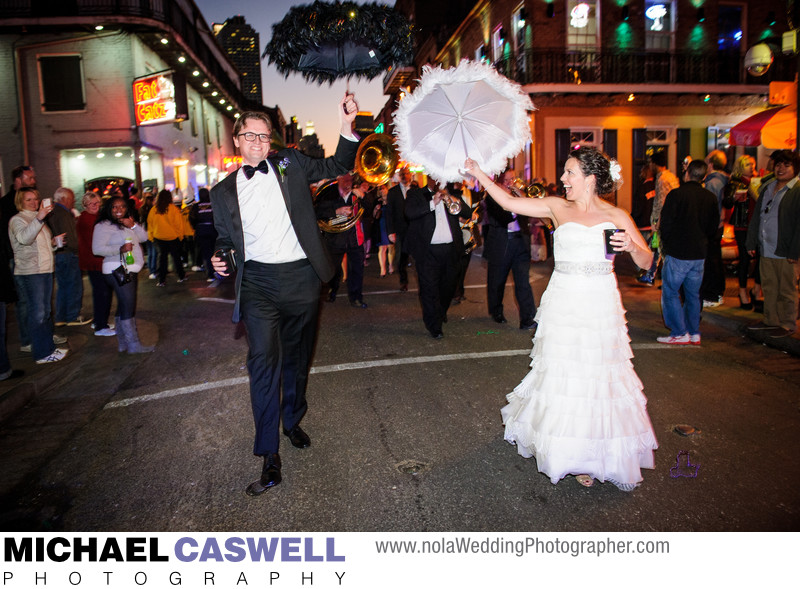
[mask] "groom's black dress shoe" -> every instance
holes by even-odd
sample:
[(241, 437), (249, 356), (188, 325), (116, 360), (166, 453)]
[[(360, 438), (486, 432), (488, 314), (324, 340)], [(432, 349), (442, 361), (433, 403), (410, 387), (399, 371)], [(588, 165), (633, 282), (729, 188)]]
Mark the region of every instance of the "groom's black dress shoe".
[(246, 490), (246, 494), (250, 496), (257, 496), (263, 493), (268, 489), (277, 485), (281, 482), (282, 478), (281, 473), (281, 461), (278, 453), (264, 456), (264, 462), (260, 479), (250, 484)]
[(308, 448), (311, 444), (310, 437), (301, 429), (299, 425), (295, 425), (291, 430), (283, 429), (283, 433), (289, 438), (292, 445), (297, 448)]
[(502, 313), (498, 314), (493, 315), (493, 320), (498, 323), (503, 324), (507, 323), (506, 319)]

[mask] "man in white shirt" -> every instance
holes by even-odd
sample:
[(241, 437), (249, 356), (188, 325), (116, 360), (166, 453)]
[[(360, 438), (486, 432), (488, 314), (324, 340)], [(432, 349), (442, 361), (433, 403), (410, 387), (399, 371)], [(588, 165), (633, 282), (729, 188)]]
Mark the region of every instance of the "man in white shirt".
[(307, 448), (311, 438), (298, 426), (307, 409), (305, 393), (317, 329), (320, 285), (333, 277), (333, 265), (321, 239), (308, 184), (345, 173), (353, 167), (358, 144), (352, 133), (352, 124), (359, 109), (349, 93), (340, 102), (341, 135), (335, 156), (324, 159), (312, 158), (294, 149), (285, 149), (269, 156), (272, 127), (267, 114), (259, 112), (245, 112), (235, 121), (233, 143), (240, 150), (244, 166), (211, 189), (218, 249), (231, 249), (236, 268), (230, 268), (216, 253), (212, 260), (215, 271), (224, 276), (237, 269), (233, 322), (243, 321), (246, 327), (249, 347), (247, 362), (255, 427), (254, 455), (264, 457), (261, 477), (246, 488), (247, 495), (258, 495), (281, 482), (281, 461), (278, 453), (281, 421), (284, 433), (296, 448)]

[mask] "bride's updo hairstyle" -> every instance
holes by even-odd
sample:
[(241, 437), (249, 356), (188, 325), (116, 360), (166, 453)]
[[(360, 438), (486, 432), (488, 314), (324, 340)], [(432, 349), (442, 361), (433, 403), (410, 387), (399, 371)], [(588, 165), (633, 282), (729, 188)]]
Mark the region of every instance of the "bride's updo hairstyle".
[(621, 173), (621, 169), (617, 161), (610, 158), (603, 152), (593, 147), (583, 146), (570, 152), (569, 157), (577, 160), (582, 173), (586, 176), (594, 175), (596, 180), (596, 191), (598, 195), (603, 195), (611, 193), (622, 185)]

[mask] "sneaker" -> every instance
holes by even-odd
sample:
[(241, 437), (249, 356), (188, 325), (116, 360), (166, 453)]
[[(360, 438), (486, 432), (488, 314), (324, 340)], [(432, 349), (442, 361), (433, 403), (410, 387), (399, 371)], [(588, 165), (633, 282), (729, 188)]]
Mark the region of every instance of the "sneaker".
[(63, 359), (67, 354), (69, 350), (61, 348), (57, 348), (48, 356), (42, 359), (36, 360), (36, 364), (40, 364), (57, 362)]
[(99, 329), (101, 330), (96, 330), (94, 333), (95, 336), (101, 336), (105, 337), (114, 336), (116, 335), (116, 331), (113, 329), (109, 327), (110, 328)]
[(178, 279), (178, 281), (176, 282), (181, 283), (186, 282), (188, 279), (189, 278), (184, 276), (183, 278)]
[(644, 275), (641, 277), (636, 279), (638, 283), (639, 283), (646, 286), (652, 287), (654, 284), (654, 278), (646, 275)]
[(148, 278), (151, 279), (156, 279), (157, 277), (155, 273), (151, 273)]
[(208, 283), (214, 282), (215, 280), (215, 278), (207, 278), (206, 281)]
[(703, 307), (706, 308), (715, 308), (721, 306), (723, 303), (723, 298), (719, 296), (719, 299), (715, 301), (709, 300), (703, 300)]
[(52, 338), (54, 344), (57, 345), (61, 345), (67, 342), (67, 338), (63, 336), (61, 336), (54, 334)]
[(26, 345), (24, 345), (20, 346), (20, 352), (27, 353), (31, 353), (32, 349), (32, 345), (30, 344)]
[(91, 323), (91, 319), (86, 319), (84, 320), (82, 316), (78, 316), (77, 318), (72, 321), (66, 323), (67, 326), (82, 326)]
[(664, 344), (677, 345), (686, 345), (690, 344), (690, 336), (686, 333), (679, 336), (669, 336), (657, 337), (657, 342)]
[(166, 285), (166, 283), (164, 282), (158, 282), (156, 286), (159, 287), (165, 287)]
[(698, 332), (698, 334), (690, 334), (689, 336), (690, 344), (699, 346), (700, 344), (701, 346), (701, 336)]

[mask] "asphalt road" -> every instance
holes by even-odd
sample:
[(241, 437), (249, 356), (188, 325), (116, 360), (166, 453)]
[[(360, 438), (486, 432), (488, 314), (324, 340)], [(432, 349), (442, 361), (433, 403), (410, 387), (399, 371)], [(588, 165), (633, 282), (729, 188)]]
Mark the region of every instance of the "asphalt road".
[[(629, 265), (620, 264), (619, 276), (638, 373), (643, 382), (659, 443), (654, 471), (644, 471), (644, 485), (628, 494), (606, 484), (583, 489), (571, 476), (554, 485), (504, 440), (499, 408), (528, 370), (531, 333), (519, 330), (512, 286), (506, 289), (506, 326), (492, 322), (485, 311), (485, 264), (474, 256), (467, 280), (467, 300), (450, 311), (443, 341), (430, 339), (422, 323), (413, 277), (410, 293), (397, 292), (397, 277), (379, 278), (375, 258), (365, 273), (365, 310), (350, 308), (345, 297), (323, 305), (320, 334), (309, 387), (309, 411), (302, 424), (313, 440), (305, 451), (282, 444), (283, 484), (254, 499), (243, 491), (260, 473), (260, 460), (252, 455), (252, 426), (245, 365), (247, 342), (230, 322), (230, 284), (210, 289), (198, 273), (180, 286), (171, 275), (164, 290), (144, 278), (139, 286), (139, 321), (144, 343), (158, 343), (154, 354), (138, 357), (117, 354), (115, 338), (94, 338), (87, 327), (67, 329), (73, 353), (59, 365), (38, 368), (17, 352), (16, 327), (10, 326), (9, 348), (16, 366), (27, 368), (36, 393), (29, 405), (3, 422), (0, 443), (3, 500), (0, 524), (6, 530), (127, 531), (739, 531), (800, 530), (800, 460), (796, 451), (800, 437), (800, 358), (745, 338), (738, 329), (759, 316), (727, 306), (704, 314), (702, 347), (672, 347), (656, 344), (655, 337), (667, 333), (661, 321), (658, 290), (636, 286)], [(533, 264), (530, 275), (537, 302), (549, 279), (551, 263)], [(684, 438), (673, 430), (679, 424), (694, 426), (700, 432)], [(687, 453), (693, 468), (677, 461)]]

